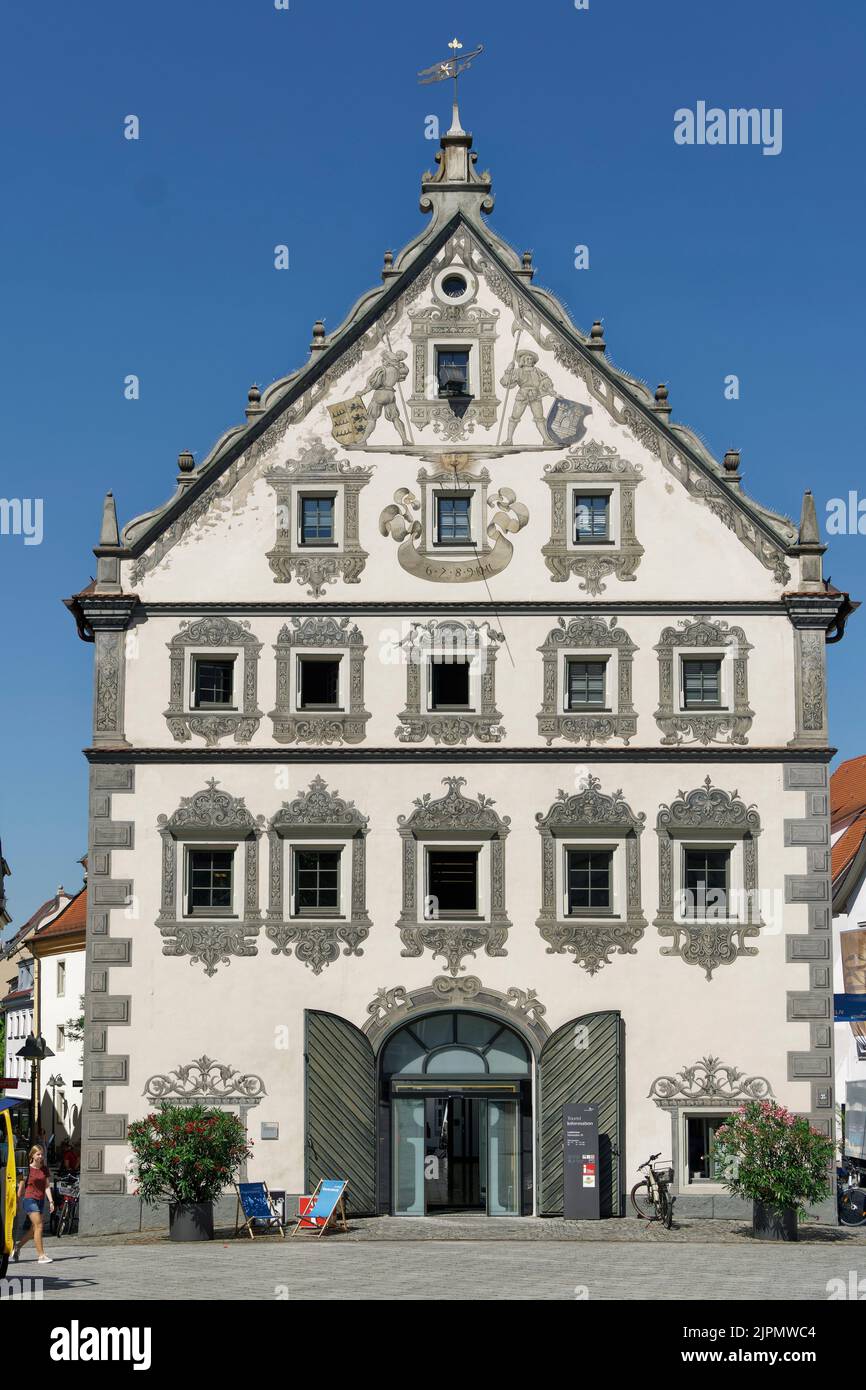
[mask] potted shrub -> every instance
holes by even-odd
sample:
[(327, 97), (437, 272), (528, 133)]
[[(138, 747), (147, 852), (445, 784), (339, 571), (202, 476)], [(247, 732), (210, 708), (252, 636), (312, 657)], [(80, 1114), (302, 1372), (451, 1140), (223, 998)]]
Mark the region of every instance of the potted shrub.
[(757, 1239), (796, 1240), (798, 1215), (830, 1191), (829, 1171), (834, 1155), (833, 1141), (810, 1126), (806, 1118), (794, 1116), (784, 1107), (771, 1100), (747, 1102), (716, 1131), (713, 1144), (713, 1157), (724, 1175), (723, 1181), (731, 1193), (751, 1200), (753, 1204), (753, 1234)]
[(189, 1106), (168, 1105), (129, 1125), (128, 1133), (134, 1156), (137, 1179), (137, 1193), (146, 1204), (153, 1206), (167, 1200), (169, 1204), (170, 1239), (178, 1241), (197, 1241), (213, 1239), (213, 1202), (233, 1180), (251, 1151), (241, 1120), (233, 1113), (197, 1104)]

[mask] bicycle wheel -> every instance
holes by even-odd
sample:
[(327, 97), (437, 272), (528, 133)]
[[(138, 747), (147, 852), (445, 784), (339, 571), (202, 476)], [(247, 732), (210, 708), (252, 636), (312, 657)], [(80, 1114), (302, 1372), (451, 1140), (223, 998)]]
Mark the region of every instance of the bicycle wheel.
[(662, 1224), (666, 1229), (670, 1230), (672, 1225), (673, 1211), (673, 1201), (667, 1189), (662, 1187), (660, 1191), (660, 1217)]
[(631, 1190), (630, 1199), (632, 1209), (637, 1217), (646, 1220), (655, 1220), (658, 1214), (652, 1197), (648, 1180), (644, 1179), (636, 1184)]
[(66, 1234), (71, 1225), (70, 1218), (70, 1208), (69, 1203), (64, 1202), (57, 1222), (57, 1227), (56, 1234), (58, 1238)]
[(840, 1223), (849, 1226), (859, 1226), (866, 1223), (866, 1189), (852, 1189), (841, 1194), (839, 1201), (839, 1217)]

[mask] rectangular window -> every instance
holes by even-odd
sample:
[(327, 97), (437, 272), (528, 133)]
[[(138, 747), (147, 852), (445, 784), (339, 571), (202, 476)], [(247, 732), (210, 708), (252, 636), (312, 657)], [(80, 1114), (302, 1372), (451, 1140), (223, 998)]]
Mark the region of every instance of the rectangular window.
[(730, 851), (725, 849), (706, 849), (686, 848), (684, 852), (684, 889), (683, 916), (695, 920), (726, 917), (730, 870)]
[(721, 704), (721, 659), (682, 660), (683, 708), (718, 708)]
[(575, 544), (580, 544), (609, 541), (610, 537), (609, 519), (610, 515), (610, 496), (603, 494), (582, 495), (574, 494), (574, 521), (573, 536)]
[(605, 703), (605, 662), (590, 662), (578, 660), (568, 660), (566, 664), (566, 707), (571, 710), (590, 707), (604, 708)]
[(436, 496), (436, 541), (441, 544), (468, 544), (472, 543), (471, 524), (471, 495), (453, 495), (449, 494)]
[(469, 395), (469, 351), (460, 349), (438, 349), (436, 355), (436, 364), (438, 387), (439, 397), (464, 396)]
[(689, 1182), (722, 1181), (722, 1176), (711, 1154), (713, 1140), (716, 1132), (730, 1117), (726, 1114), (686, 1116), (686, 1138), (688, 1177)]
[(193, 703), (195, 708), (231, 707), (233, 703), (233, 682), (234, 658), (216, 659), (194, 658), (194, 680)]
[(294, 876), (294, 916), (303, 916), (338, 912), (340, 904), (340, 850), (293, 850), (293, 852)]
[(65, 1043), (66, 1039), (65, 1028), (62, 1024), (57, 1026), (56, 1047), (56, 1051), (60, 1052), (65, 1050)]
[(230, 913), (232, 906), (232, 881), (234, 853), (228, 850), (190, 850), (188, 856), (188, 910), (190, 914), (200, 915), (215, 912), (222, 914)]
[(65, 994), (66, 972), (66, 962), (62, 960), (57, 962), (57, 968), (56, 991), (58, 997), (63, 997)]
[(612, 850), (568, 850), (566, 864), (568, 913), (610, 912), (612, 907)]
[(300, 497), (300, 538), (302, 544), (318, 544), (335, 542), (335, 496), (314, 495)]
[(303, 658), (299, 660), (299, 705), (301, 709), (339, 709), (339, 677), (340, 659)]
[(470, 684), (469, 680), (470, 666), (468, 661), (443, 660), (434, 658), (431, 662), (430, 670), (431, 684), (431, 709), (470, 709)]
[(478, 864), (478, 851), (442, 851), (428, 851), (428, 887), (429, 911), (424, 915), (434, 919), (440, 915), (447, 914), (454, 915), (478, 912), (477, 878)]

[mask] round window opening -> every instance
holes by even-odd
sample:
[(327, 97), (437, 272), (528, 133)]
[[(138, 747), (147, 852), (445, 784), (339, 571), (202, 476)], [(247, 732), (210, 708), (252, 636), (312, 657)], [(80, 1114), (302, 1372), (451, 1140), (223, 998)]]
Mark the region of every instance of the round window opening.
[(467, 281), (462, 275), (456, 274), (449, 274), (441, 281), (441, 291), (444, 296), (451, 299), (458, 299), (467, 291)]

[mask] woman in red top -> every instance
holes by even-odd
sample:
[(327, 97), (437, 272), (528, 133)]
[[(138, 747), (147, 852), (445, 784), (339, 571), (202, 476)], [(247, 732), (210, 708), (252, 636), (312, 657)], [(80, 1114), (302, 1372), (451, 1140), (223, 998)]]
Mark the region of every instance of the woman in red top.
[(29, 1151), (28, 1159), (29, 1167), (27, 1178), (22, 1178), (18, 1187), (18, 1196), (22, 1203), (23, 1210), (29, 1218), (29, 1225), (23, 1236), (15, 1243), (13, 1251), (13, 1262), (18, 1260), (21, 1247), (32, 1235), (36, 1248), (39, 1263), (52, 1262), (50, 1257), (45, 1254), (42, 1235), (46, 1202), (50, 1212), (53, 1212), (53, 1198), (50, 1186), (50, 1178), (43, 1147), (35, 1144)]

